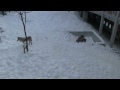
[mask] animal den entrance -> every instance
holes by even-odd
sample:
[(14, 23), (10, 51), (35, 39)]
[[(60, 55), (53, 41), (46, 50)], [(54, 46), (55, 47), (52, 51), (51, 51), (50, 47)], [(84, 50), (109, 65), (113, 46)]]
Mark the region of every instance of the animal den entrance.
[(70, 33), (78, 38), (76, 38), (76, 43), (89, 43), (93, 45), (97, 44), (105, 46), (105, 42), (104, 41), (98, 34), (93, 31), (74, 31), (72, 32), (72, 31), (68, 33)]

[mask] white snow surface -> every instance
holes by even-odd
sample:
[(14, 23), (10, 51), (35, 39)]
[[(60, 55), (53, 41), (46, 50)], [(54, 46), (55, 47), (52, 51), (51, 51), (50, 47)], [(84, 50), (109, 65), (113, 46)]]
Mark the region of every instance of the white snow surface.
[(0, 15), (0, 27), (4, 28), (4, 33), (0, 33), (1, 38), (0, 47), (0, 78), (3, 79), (57, 79), (120, 79), (120, 57), (113, 49), (109, 48), (108, 44), (108, 42), (106, 47), (105, 47), (101, 45), (92, 45), (90, 42), (93, 42), (91, 38), (87, 38), (88, 42), (90, 43), (76, 43), (76, 41), (77, 37), (74, 36), (69, 33), (69, 31), (78, 31), (95, 30), (91, 25), (83, 21), (82, 18), (78, 17), (77, 13), (73, 11), (69, 12), (65, 11), (33, 11), (27, 14), (27, 35), (28, 35), (32, 36), (33, 40), (33, 45), (29, 45), (29, 52), (23, 53), (23, 46), (22, 48), (23, 43), (18, 41), (17, 42), (17, 37), (22, 36), (24, 36), (24, 33), (22, 23), (19, 17), (14, 11), (7, 13), (7, 15), (5, 16)]

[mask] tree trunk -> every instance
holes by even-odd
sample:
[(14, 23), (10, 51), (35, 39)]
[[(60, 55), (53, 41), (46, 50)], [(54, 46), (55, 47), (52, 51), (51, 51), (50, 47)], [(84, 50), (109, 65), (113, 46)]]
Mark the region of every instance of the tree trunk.
[(25, 26), (24, 24), (24, 31), (26, 39), (26, 48), (28, 52), (28, 43), (27, 40), (28, 42), (27, 37)]
[(26, 48), (28, 52), (28, 41), (27, 43), (28, 39), (27, 41), (27, 36), (26, 32), (25, 23), (24, 23), (22, 15), (21, 14), (21, 19), (23, 24), (24, 30), (26, 41)]
[(28, 43), (26, 31), (26, 12), (20, 12), (22, 11), (18, 12), (17, 12), (20, 16), (24, 29), (25, 36), (26, 40), (26, 46), (24, 46), (24, 52), (25, 54), (25, 50), (26, 48), (28, 52)]

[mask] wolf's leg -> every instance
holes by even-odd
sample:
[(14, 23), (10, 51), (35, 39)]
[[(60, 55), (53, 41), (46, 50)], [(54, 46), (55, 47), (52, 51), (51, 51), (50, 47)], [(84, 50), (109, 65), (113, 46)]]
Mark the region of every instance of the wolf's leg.
[(25, 54), (25, 44), (23, 44), (23, 50)]

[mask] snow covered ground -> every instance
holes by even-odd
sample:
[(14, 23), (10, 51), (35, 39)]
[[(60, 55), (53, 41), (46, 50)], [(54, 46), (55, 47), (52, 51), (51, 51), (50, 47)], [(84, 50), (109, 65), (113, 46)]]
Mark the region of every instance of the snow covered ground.
[[(92, 26), (82, 20), (82, 18), (79, 18), (76, 12), (72, 11), (71, 12), (63, 11), (31, 11), (33, 12), (27, 14), (27, 20), (28, 18), (27, 27), (27, 34), (32, 36), (33, 40), (33, 45), (29, 45), (29, 52), (24, 54), (23, 52), (22, 43), (17, 41), (17, 37), (20, 36), (24, 36), (23, 26), (22, 25), (21, 21), (18, 16), (15, 12), (11, 12), (9, 13), (5, 16), (0, 15), (0, 27), (1, 27), (6, 31), (2, 33), (0, 33), (1, 38), (0, 47), (0, 78), (10, 79), (9, 78), (15, 79), (13, 78), (22, 79), (75, 79), (113, 79), (120, 78), (120, 55), (115, 53), (114, 49), (109, 48), (108, 44), (108, 42), (106, 47), (100, 45), (96, 45), (92, 46), (91, 43), (80, 43), (76, 43), (76, 37), (67, 32), (72, 31), (78, 31), (91, 30), (95, 30)], [(91, 38), (88, 38), (90, 42), (92, 42)]]

